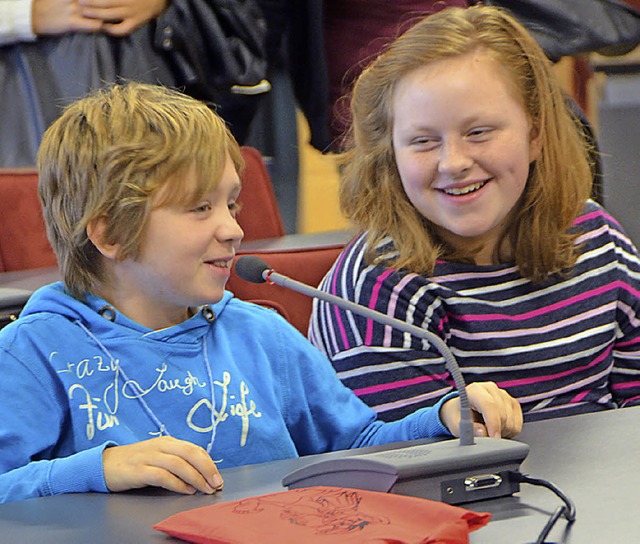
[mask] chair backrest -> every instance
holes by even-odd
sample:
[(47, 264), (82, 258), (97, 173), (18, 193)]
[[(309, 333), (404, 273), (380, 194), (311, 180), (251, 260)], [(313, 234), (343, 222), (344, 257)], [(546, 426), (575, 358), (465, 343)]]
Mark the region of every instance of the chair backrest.
[(10, 271), (55, 266), (56, 260), (47, 238), (39, 200), (37, 193), (37, 186), (38, 178), (36, 169), (0, 169), (0, 271)]
[[(48, 241), (37, 192), (38, 177), (36, 169), (22, 168), (18, 169), (0, 169), (0, 271), (9, 271), (56, 266), (56, 259)], [(285, 232), (269, 174), (258, 150), (243, 146), (242, 151), (246, 164), (246, 168), (242, 176), (243, 187), (239, 198), (244, 210), (240, 212), (238, 220), (245, 233), (245, 241), (283, 236)]]
[[(260, 257), (271, 267), (278, 272), (308, 285), (317, 286), (335, 261), (340, 253), (353, 236), (353, 232), (346, 230), (308, 234), (288, 235), (275, 239), (247, 243), (241, 246), (237, 256), (254, 255)], [(302, 333), (306, 336), (312, 307), (312, 298), (280, 286), (266, 283), (256, 284), (242, 280), (236, 274), (234, 268), (226, 287), (238, 298), (275, 309), (280, 313)]]
[[(237, 298), (271, 308), (277, 311), (306, 337), (312, 309), (312, 298), (278, 285), (265, 283), (259, 284), (250, 283), (239, 278), (234, 271), (229, 280), (226, 288), (232, 292)], [(240, 250), (239, 255), (256, 255), (262, 258), (279, 273), (314, 287), (318, 285), (345, 246), (341, 243), (322, 247), (311, 248), (301, 247), (296, 249), (274, 252), (270, 251), (260, 252)]]
[(242, 151), (246, 166), (242, 176), (242, 189), (239, 196), (239, 202), (243, 205), (238, 216), (238, 221), (245, 234), (244, 238), (245, 242), (269, 238), (282, 237), (285, 233), (282, 218), (275, 195), (269, 173), (259, 151), (255, 148), (244, 146)]

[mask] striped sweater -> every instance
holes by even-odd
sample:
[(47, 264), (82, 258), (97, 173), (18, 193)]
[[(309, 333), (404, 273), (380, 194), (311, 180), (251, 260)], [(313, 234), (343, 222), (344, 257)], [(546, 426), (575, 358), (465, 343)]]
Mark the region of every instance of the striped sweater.
[[(494, 381), (520, 401), (527, 421), (640, 404), (640, 261), (637, 250), (617, 222), (596, 204), (590, 201), (574, 225), (582, 232), (576, 242), (582, 246), (578, 262), (570, 275), (535, 284), (522, 277), (514, 264), (482, 266), (439, 261), (431, 277), (364, 263), (365, 240), (362, 234), (345, 249), (322, 282), (320, 289), (429, 330), (443, 338), (456, 358), (467, 382)], [(430, 406), (454, 387), (440, 352), (423, 340), (315, 300), (309, 332), (310, 340), (329, 356), (342, 381), (378, 412), (382, 420), (395, 420), (423, 406)]]

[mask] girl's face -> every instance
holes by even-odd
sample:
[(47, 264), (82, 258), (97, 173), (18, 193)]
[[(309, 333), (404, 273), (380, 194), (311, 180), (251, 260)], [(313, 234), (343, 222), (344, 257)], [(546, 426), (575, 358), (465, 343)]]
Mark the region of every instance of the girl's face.
[(423, 216), (438, 227), (444, 240), (455, 248), (482, 247), (475, 259), (477, 264), (491, 264), (496, 246), (506, 219), (524, 191), (530, 164), (539, 156), (539, 142), (532, 135), (531, 125), (526, 110), (516, 96), (503, 68), (485, 52), (478, 51), (432, 63), (407, 74), (397, 85), (392, 102), (394, 121), (392, 135), (395, 157), (402, 184), (410, 201)]

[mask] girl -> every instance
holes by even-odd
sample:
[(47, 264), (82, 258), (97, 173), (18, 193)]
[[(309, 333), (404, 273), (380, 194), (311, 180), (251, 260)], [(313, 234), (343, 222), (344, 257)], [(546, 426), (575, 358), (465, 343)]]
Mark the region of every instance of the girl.
[[(363, 232), (345, 250), (321, 284), (324, 290), (428, 329), (441, 336), (456, 356), (468, 382), (491, 380), (518, 399), (528, 420), (640, 404), (640, 263), (637, 250), (616, 221), (589, 198), (592, 178), (587, 141), (566, 105), (564, 93), (552, 73), (550, 62), (528, 32), (510, 16), (495, 8), (479, 7), (451, 8), (424, 19), (398, 39), (362, 73), (353, 90), (351, 146), (342, 158), (341, 208)], [(329, 356), (344, 383), (387, 420), (395, 420), (421, 406), (429, 406), (451, 390), (452, 382), (437, 351), (418, 339), (316, 301), (309, 338)]]

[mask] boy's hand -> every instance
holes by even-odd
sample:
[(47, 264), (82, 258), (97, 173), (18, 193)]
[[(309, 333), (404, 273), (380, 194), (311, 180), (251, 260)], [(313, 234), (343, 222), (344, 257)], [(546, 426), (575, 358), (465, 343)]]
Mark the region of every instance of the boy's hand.
[(214, 493), (222, 488), (223, 482), (215, 463), (203, 448), (192, 443), (170, 437), (164, 436), (128, 445), (105, 448), (103, 452), (103, 467), (105, 480), (109, 490), (114, 492), (150, 486), (160, 487), (179, 493), (192, 494), (198, 491), (208, 494)]
[[(467, 391), (474, 421), (474, 436), (482, 436), (512, 438), (521, 432), (523, 423), (523, 417), (520, 405), (512, 396), (492, 382), (476, 382), (467, 386)], [(460, 410), (460, 398), (454, 398), (442, 405), (440, 412), (441, 420), (454, 436), (459, 436)]]

